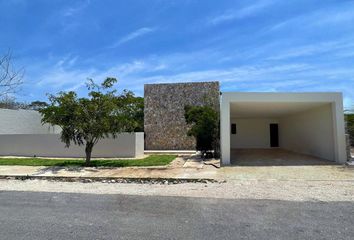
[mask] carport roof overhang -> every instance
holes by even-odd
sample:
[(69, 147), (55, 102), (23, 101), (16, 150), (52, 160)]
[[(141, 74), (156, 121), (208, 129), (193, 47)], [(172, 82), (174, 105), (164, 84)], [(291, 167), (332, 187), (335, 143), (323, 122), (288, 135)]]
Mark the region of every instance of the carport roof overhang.
[[(220, 116), (221, 120), (221, 147), (222, 163), (226, 165), (230, 164), (230, 117), (254, 117), (266, 116), (268, 117), (284, 115), (307, 110), (308, 109), (326, 104), (331, 104), (333, 124), (335, 148), (335, 161), (343, 163), (346, 161), (346, 150), (343, 109), (343, 100), (342, 93), (336, 92), (319, 92), (293, 93), (280, 93), (248, 92), (223, 92), (221, 96)], [(232, 112), (235, 114), (232, 116)]]
[(280, 118), (286, 116), (291, 115), (312, 109), (318, 107), (325, 105), (329, 105), (331, 102), (324, 102), (326, 103), (320, 102), (230, 102), (230, 117), (233, 118)]
[(338, 92), (278, 92), (222, 92), (222, 101), (235, 102), (320, 102), (325, 103), (327, 102), (342, 101), (342, 93)]

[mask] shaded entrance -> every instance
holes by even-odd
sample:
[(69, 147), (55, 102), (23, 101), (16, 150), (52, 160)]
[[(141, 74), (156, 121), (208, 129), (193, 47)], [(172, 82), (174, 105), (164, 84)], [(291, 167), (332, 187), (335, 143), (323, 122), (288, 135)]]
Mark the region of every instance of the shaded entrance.
[(270, 126), (270, 147), (279, 147), (279, 135), (278, 124), (276, 123), (271, 123)]
[[(318, 158), (340, 163), (345, 163), (347, 160), (345, 138), (342, 95), (339, 93), (265, 93), (243, 92), (223, 92), (221, 100), (220, 131), (221, 160), (223, 165), (227, 165), (234, 161), (231, 156), (232, 149), (274, 149), (275, 144), (271, 138), (270, 124), (278, 124), (278, 142), (279, 148), (301, 154), (308, 155)], [(304, 166), (300, 158), (298, 161)]]
[(240, 161), (240, 165), (263, 165), (267, 166), (276, 165), (309, 165), (328, 164), (320, 160), (327, 160), (334, 161), (334, 149), (332, 111), (331, 104), (327, 103), (310, 103), (306, 102), (300, 103), (296, 102), (288, 103), (266, 102), (268, 103), (259, 102), (247, 103), (232, 102), (230, 105), (230, 121), (231, 125), (236, 125), (236, 131), (230, 131), (230, 149), (236, 149), (230, 157), (231, 164)]

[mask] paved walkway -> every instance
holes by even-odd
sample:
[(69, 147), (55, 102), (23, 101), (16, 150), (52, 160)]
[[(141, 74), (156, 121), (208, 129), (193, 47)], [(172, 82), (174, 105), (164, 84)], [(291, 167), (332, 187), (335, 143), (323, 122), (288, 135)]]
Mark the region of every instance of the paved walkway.
[(0, 166), (0, 176), (32, 176), (59, 177), (110, 178), (152, 178), (175, 179), (204, 179), (227, 180), (299, 180), (324, 181), (354, 181), (354, 168), (338, 165), (296, 166), (237, 166), (217, 168), (210, 165), (203, 165), (201, 168), (201, 163), (193, 161), (189, 163), (182, 158), (177, 158), (172, 164), (166, 167), (151, 167), (103, 168), (85, 168), (45, 167), (17, 166)]

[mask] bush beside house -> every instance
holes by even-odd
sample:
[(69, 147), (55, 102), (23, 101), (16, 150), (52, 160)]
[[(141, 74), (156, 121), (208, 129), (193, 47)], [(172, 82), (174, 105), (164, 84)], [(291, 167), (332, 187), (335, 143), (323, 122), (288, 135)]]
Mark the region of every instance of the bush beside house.
[(354, 147), (354, 114), (346, 114), (345, 117), (346, 122), (347, 126), (347, 132), (349, 135), (351, 146)]
[(193, 136), (196, 140), (196, 150), (201, 152), (203, 157), (207, 157), (209, 153), (213, 152), (214, 157), (218, 157), (219, 153), (219, 113), (209, 106), (185, 106), (185, 117), (186, 121), (191, 127), (188, 132), (187, 131), (188, 136)]

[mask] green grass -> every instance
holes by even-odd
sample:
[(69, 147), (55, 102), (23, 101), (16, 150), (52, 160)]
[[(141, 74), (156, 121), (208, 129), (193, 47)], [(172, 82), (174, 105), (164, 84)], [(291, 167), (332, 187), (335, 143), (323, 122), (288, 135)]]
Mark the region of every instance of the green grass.
[[(168, 164), (173, 161), (177, 157), (174, 155), (152, 155), (142, 159), (129, 159), (99, 160), (91, 160), (91, 165), (89, 166), (96, 167), (125, 167), (142, 166), (140, 167), (147, 166), (163, 166)], [(67, 166), (84, 167), (86, 161), (77, 159), (67, 159), (33, 158), (0, 158), (0, 165), (10, 165), (33, 166), (61, 166), (65, 167)]]

